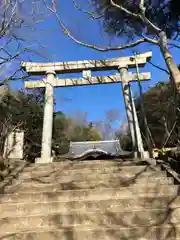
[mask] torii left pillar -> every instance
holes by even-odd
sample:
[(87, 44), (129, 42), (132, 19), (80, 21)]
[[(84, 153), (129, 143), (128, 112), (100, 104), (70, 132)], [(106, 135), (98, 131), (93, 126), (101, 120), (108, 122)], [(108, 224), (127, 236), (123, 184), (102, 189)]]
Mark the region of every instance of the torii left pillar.
[(37, 159), (37, 163), (49, 163), (53, 161), (51, 154), (52, 142), (52, 136), (53, 122), (54, 102), (54, 87), (53, 85), (56, 74), (54, 71), (49, 71), (45, 73), (47, 76), (45, 80), (45, 90), (44, 109), (43, 129), (42, 136), (42, 141), (41, 158), (39, 159)]

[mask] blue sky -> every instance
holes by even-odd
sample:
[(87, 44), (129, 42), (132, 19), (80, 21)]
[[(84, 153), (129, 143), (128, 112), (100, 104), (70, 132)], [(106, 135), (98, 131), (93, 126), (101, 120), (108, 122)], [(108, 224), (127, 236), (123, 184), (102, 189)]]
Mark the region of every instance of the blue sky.
[[(65, 61), (82, 60), (103, 59), (128, 55), (132, 55), (132, 51), (135, 50), (141, 52), (152, 51), (153, 55), (152, 62), (165, 68), (165, 64), (158, 48), (154, 46), (145, 44), (140, 46), (135, 49), (130, 49), (122, 51), (106, 52), (103, 53), (80, 46), (73, 42), (66, 36), (63, 34), (56, 20), (53, 16), (49, 16), (48, 19), (39, 24), (37, 33), (35, 37), (38, 41), (36, 41), (36, 49), (46, 56), (51, 61)], [(104, 111), (112, 109), (119, 109), (120, 113), (120, 120), (124, 121), (125, 117), (124, 104), (121, 88), (121, 84), (112, 84), (110, 85), (101, 85), (81, 87), (63, 88), (58, 88), (55, 90), (56, 104), (55, 111), (62, 111), (68, 115), (72, 115), (77, 111), (86, 111), (88, 114), (88, 120), (91, 121), (104, 120)], [(63, 0), (60, 9), (60, 13), (64, 21), (67, 25), (78, 38), (87, 42), (102, 45), (108, 39), (107, 35), (103, 33), (103, 29), (98, 22), (91, 20), (87, 20), (83, 15), (73, 8), (71, 0)], [(146, 71), (150, 71), (152, 75), (151, 81), (142, 83), (144, 91), (155, 84), (158, 81), (163, 81), (169, 79), (166, 73), (155, 68), (148, 63), (145, 68), (141, 69), (141, 72)], [(23, 88), (23, 82), (17, 81), (11, 84), (13, 88), (20, 89), (18, 88)], [(179, 52), (175, 49), (171, 49), (176, 63), (178, 63), (178, 58)], [(33, 61), (46, 61), (48, 60), (35, 55), (30, 59)], [(137, 83), (132, 84), (133, 93), (137, 92)], [(114, 43), (122, 43), (123, 39), (113, 39)], [(24, 56), (23, 61), (28, 60), (27, 56)]]

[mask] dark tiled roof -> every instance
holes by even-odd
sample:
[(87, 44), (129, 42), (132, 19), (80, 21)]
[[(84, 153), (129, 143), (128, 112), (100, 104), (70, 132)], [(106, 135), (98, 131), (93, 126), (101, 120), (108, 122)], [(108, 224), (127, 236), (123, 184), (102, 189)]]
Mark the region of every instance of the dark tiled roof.
[(71, 158), (80, 158), (84, 156), (88, 156), (92, 154), (92, 155), (96, 153), (100, 154), (104, 154), (110, 156), (114, 156), (127, 155), (131, 153), (123, 151), (120, 145), (119, 140), (109, 140), (107, 141), (93, 141), (75, 142), (71, 142), (70, 144), (70, 148), (68, 153), (64, 155), (64, 157)]
[(121, 149), (120, 144), (118, 140), (112, 140), (110, 141), (96, 141), (78, 142), (71, 142), (70, 145), (70, 151), (73, 155), (78, 156), (76, 155), (81, 155), (86, 152), (89, 151), (100, 151), (104, 152), (108, 154), (116, 155)]

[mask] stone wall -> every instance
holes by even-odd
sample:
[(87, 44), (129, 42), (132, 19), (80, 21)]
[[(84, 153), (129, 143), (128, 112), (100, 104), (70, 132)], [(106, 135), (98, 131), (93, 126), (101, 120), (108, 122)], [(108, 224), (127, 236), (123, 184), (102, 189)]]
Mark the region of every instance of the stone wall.
[(17, 129), (9, 133), (5, 141), (4, 152), (4, 158), (15, 159), (23, 159), (23, 154), (24, 136), (24, 132), (21, 130)]

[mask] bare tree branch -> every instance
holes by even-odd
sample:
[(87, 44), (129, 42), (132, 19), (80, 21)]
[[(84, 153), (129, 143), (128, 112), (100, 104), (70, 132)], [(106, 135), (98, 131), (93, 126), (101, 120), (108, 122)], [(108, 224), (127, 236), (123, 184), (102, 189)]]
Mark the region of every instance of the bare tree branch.
[(144, 0), (140, 0), (139, 3), (139, 9), (143, 10), (141, 11), (144, 12), (145, 12), (145, 5)]
[(33, 45), (31, 45), (31, 46), (23, 48), (22, 50), (18, 52), (14, 55), (12, 56), (7, 50), (3, 50), (8, 54), (9, 57), (2, 57), (1, 55), (0, 59), (4, 60), (2, 61), (0, 61), (0, 65), (4, 64), (5, 63), (10, 62), (15, 59), (16, 59), (21, 55), (26, 52), (31, 51), (32, 51), (31, 48)]
[(145, 41), (156, 45), (159, 44), (159, 41), (155, 39), (150, 38), (146, 36), (142, 35), (143, 38), (147, 40)]
[[(110, 0), (110, 2), (111, 6), (115, 7), (119, 9), (124, 12), (130, 16), (140, 20), (145, 23), (146, 23), (146, 25), (151, 27), (155, 32), (159, 32), (158, 33), (162, 31), (162, 30), (153, 24), (150, 20), (146, 18), (145, 14), (145, 10), (143, 5), (143, 9), (139, 9), (142, 10), (138, 13), (134, 13), (129, 10), (125, 8), (120, 4), (116, 4), (113, 0)], [(142, 2), (142, 5), (144, 1), (143, 1), (139, 3), (141, 4), (139, 5), (141, 5)]]
[[(83, 14), (87, 14), (90, 18), (97, 20), (97, 19), (101, 19), (104, 15), (104, 13), (103, 13), (100, 15), (95, 15), (95, 13), (82, 9), (76, 1), (77, 0), (72, 0), (74, 7), (79, 11), (85, 13)], [(108, 7), (103, 11), (105, 12), (109, 7)]]
[[(23, 81), (28, 79), (29, 77), (29, 75), (24, 75), (24, 73), (22, 69), (20, 68), (15, 71), (14, 72), (11, 76), (4, 78), (3, 81), (0, 82), (0, 87), (5, 85), (6, 84), (10, 81), (18, 80), (22, 80)], [(23, 73), (22, 76), (16, 76), (18, 72), (22, 72)]]
[(152, 65), (153, 67), (157, 67), (156, 68), (165, 72), (169, 75), (170, 75), (169, 71), (155, 64), (150, 61), (148, 63)]
[(169, 45), (176, 48), (180, 49), (180, 45), (178, 44), (172, 43), (168, 43), (168, 45)]
[[(167, 134), (167, 138), (164, 140), (163, 147), (165, 147), (173, 132), (176, 126), (177, 122), (178, 121), (175, 121), (170, 131), (168, 129), (166, 130)], [(166, 125), (167, 125), (167, 124), (166, 123)]]
[(112, 6), (119, 9), (124, 12), (130, 16), (135, 18), (138, 19), (142, 20), (142, 17), (138, 14), (134, 13), (129, 10), (125, 8), (121, 5), (120, 4), (116, 4), (113, 0), (110, 0), (110, 2), (111, 6)]
[(110, 51), (121, 50), (137, 46), (137, 45), (148, 42), (156, 44), (158, 44), (158, 41), (145, 37), (134, 42), (130, 44), (122, 45), (114, 47), (104, 47), (106, 48), (99, 47), (95, 45), (86, 43), (79, 40), (75, 37), (73, 35), (60, 18), (56, 10), (56, 9), (50, 7), (46, 5), (47, 8), (52, 12), (53, 12), (57, 19), (64, 33), (71, 39), (78, 44), (82, 46), (90, 48), (98, 51), (105, 52)]
[[(7, 30), (11, 27), (12, 24), (18, 22), (16, 21), (20, 21), (20, 19), (16, 17), (17, 5), (17, 0), (13, 6), (9, 3), (11, 2), (5, 2), (4, 5), (5, 5), (4, 8), (3, 20), (2, 21), (0, 33), (0, 38), (1, 38), (5, 35)], [(7, 16), (7, 13), (10, 8), (11, 10), (11, 15), (9, 16)]]
[[(20, 0), (2, 0), (0, 6), (0, 38), (1, 42), (0, 51), (0, 66), (1, 70), (0, 77), (1, 77), (0, 82), (0, 86), (5, 84), (11, 80), (21, 79), (22, 80), (28, 76), (22, 77), (22, 74), (19, 76), (20, 69), (15, 68), (12, 75), (7, 77), (3, 76), (9, 74), (4, 74), (3, 70), (6, 71), (7, 64), (12, 63), (19, 61), (21, 57), (26, 53), (30, 53), (28, 57), (33, 54), (39, 55), (44, 58), (43, 53), (41, 54), (36, 48), (38, 43), (37, 39), (33, 39), (33, 43), (28, 44), (27, 42), (28, 38), (27, 35), (33, 36), (31, 35), (37, 30), (36, 27), (37, 20), (35, 14), (39, 14), (37, 13), (31, 12), (31, 9), (27, 8), (27, 18), (29, 17), (33, 18), (33, 29), (32, 26), (28, 19), (26, 20), (23, 13), (21, 16), (23, 9), (20, 8), (25, 5), (22, 4), (26, 4), (25, 0), (18, 1)], [(34, 32), (28, 33), (23, 31), (27, 31), (27, 27)], [(24, 36), (22, 38), (20, 35), (20, 28)], [(29, 7), (28, 3), (24, 6)], [(48, 14), (52, 14), (48, 10)]]

